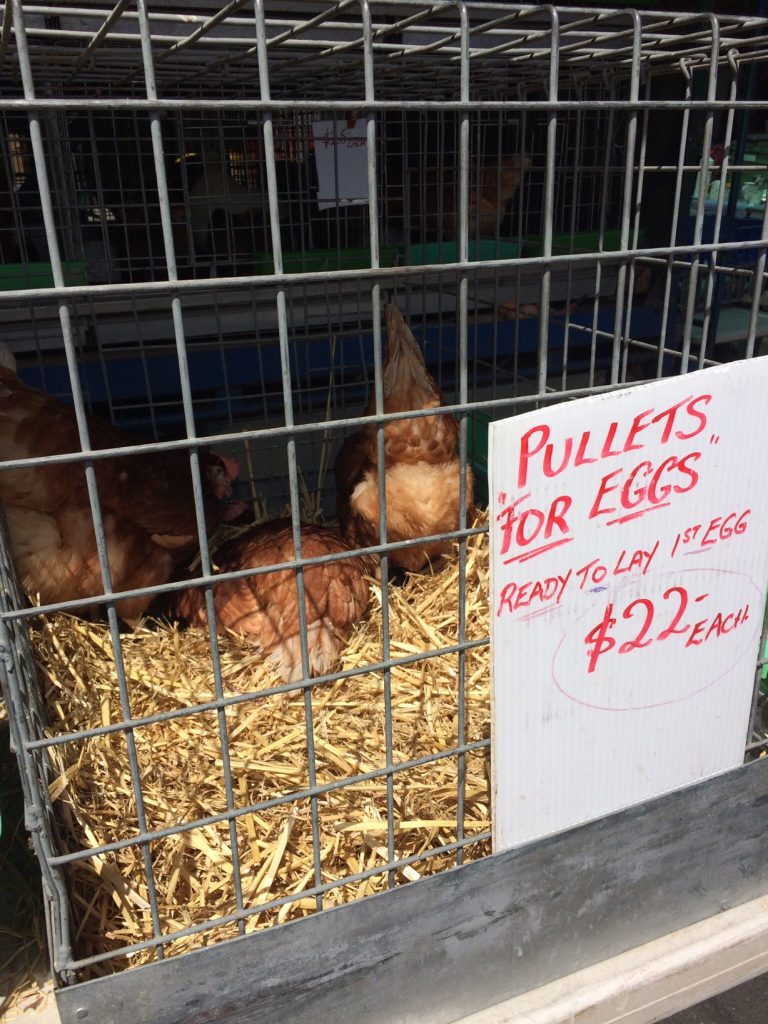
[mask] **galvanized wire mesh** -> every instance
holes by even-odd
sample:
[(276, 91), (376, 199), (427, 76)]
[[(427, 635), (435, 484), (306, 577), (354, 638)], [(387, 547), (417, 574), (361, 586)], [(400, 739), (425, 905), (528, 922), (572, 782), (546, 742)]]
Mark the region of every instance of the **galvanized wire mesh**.
[[(149, 947), (160, 957), (172, 938), (160, 925), (152, 847), (167, 836), (223, 821), (230, 831), (236, 912), (173, 933), (173, 939), (235, 922), (241, 934), (249, 917), (308, 894), (322, 910), (324, 892), (374, 873), (371, 868), (328, 883), (320, 872), (318, 798), (331, 789), (382, 776), (387, 782), (387, 870), (395, 878), (394, 783), (414, 766), (450, 756), (458, 759), (456, 840), (427, 851), (461, 863), (465, 837), (463, 759), (489, 742), (467, 741), (464, 718), (466, 634), (461, 573), (456, 645), (458, 703), (457, 744), (410, 762), (395, 762), (392, 743), (391, 667), (429, 658), (439, 650), (392, 658), (385, 599), (381, 661), (385, 700), (385, 766), (328, 784), (315, 777), (313, 680), (261, 692), (262, 697), (298, 688), (304, 692), (308, 785), (298, 792), (254, 804), (241, 801), (230, 766), (226, 711), (254, 698), (224, 693), (211, 594), (207, 591), (215, 695), (208, 703), (142, 719), (133, 717), (103, 533), (94, 463), (116, 452), (89, 435), (85, 412), (95, 411), (152, 442), (116, 450), (131, 455), (181, 448), (189, 451), (201, 549), (198, 583), (214, 581), (205, 529), (199, 449), (214, 444), (241, 454), (250, 486), (275, 514), (288, 503), (297, 549), (298, 589), (304, 593), (299, 531), (303, 484), (332, 516), (335, 497), (319, 473), (323, 449), (367, 421), (383, 425), (381, 306), (391, 296), (405, 309), (449, 409), (460, 419), (461, 459), (468, 463), (467, 423), (570, 397), (755, 354), (768, 329), (761, 314), (768, 212), (760, 186), (768, 167), (744, 160), (746, 134), (768, 111), (758, 84), (768, 44), (768, 23), (755, 18), (592, 9), (544, 9), (497, 3), (236, 2), (177, 14), (171, 5), (57, 6), (8, 0), (0, 40), (3, 134), (0, 152), (0, 246), (5, 264), (18, 264), (22, 288), (0, 291), (0, 325), (29, 382), (74, 403), (82, 450), (47, 462), (84, 465), (104, 584), (102, 595), (42, 607), (42, 612), (106, 606), (117, 670), (121, 721), (48, 738), (25, 627), (41, 610), (25, 606), (13, 577), (7, 538), (0, 534), (0, 623), (5, 689), (37, 851), (43, 865), (56, 970), (69, 981), (77, 970)], [(112, 733), (124, 736), (138, 824), (135, 836), (62, 854), (58, 847), (46, 749)], [(213, 712), (222, 753), (226, 811), (163, 829), (148, 829), (134, 732), (159, 721)], [(76, 952), (64, 868), (130, 846), (141, 853), (153, 932), (145, 941), (81, 959)], [(299, 894), (248, 907), (241, 892), (236, 822), (271, 805), (309, 801), (316, 856), (312, 876)], [(316, 121), (365, 125), (367, 199), (319, 208), (311, 127)], [(511, 154), (526, 161), (520, 187), (505, 204), (498, 175), (488, 194), (498, 213), (491, 231), (470, 219), (472, 182)], [(383, 484), (380, 557), (384, 595), (390, 574)], [(462, 568), (472, 527), (464, 515), (453, 536)], [(718, 332), (726, 298), (740, 323), (725, 343)], [(717, 174), (731, 187), (711, 190), (713, 146), (723, 147)], [(19, 457), (3, 468), (35, 468), (41, 460)], [(377, 401), (373, 418), (358, 414), (369, 394)], [(739, 181), (748, 171), (753, 189), (745, 203)], [(171, 583), (147, 589), (155, 595), (187, 585)], [(756, 733), (746, 748), (750, 755), (765, 745)], [(456, 229), (444, 240), (442, 224), (452, 216)], [(509, 320), (496, 312), (513, 303)]]

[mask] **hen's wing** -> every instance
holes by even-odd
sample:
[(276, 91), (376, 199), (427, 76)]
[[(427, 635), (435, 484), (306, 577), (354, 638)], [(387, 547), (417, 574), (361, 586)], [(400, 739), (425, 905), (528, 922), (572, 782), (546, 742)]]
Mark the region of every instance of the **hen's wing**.
[(341, 533), (354, 544), (357, 539), (352, 527), (350, 500), (355, 487), (363, 476), (373, 457), (375, 465), (375, 433), (373, 437), (373, 452), (371, 452), (371, 432), (364, 428), (346, 439), (337, 456), (334, 467), (336, 488), (337, 513)]
[[(189, 455), (182, 450), (101, 458), (94, 462), (97, 488), (102, 506), (156, 537), (157, 543), (170, 549), (186, 547), (197, 540), (197, 532)], [(26, 385), (10, 370), (0, 368), (0, 461), (78, 452), (81, 448), (74, 408)], [(87, 503), (84, 466), (62, 463), (0, 473), (0, 501), (43, 512), (55, 512), (68, 502)], [(91, 443), (95, 449), (116, 448), (142, 443), (98, 417), (88, 417), (88, 425)], [(204, 486), (204, 510), (209, 530), (214, 529), (225, 516), (224, 503), (215, 499), (209, 486)], [(200, 457), (203, 468), (215, 466), (216, 456), (203, 452)]]
[[(80, 447), (73, 410), (44, 394), (23, 384), (10, 369), (0, 368), (0, 461), (46, 456), (79, 451)], [(86, 487), (83, 468), (70, 465), (55, 465), (31, 469), (10, 470), (0, 474), (0, 501), (42, 511), (52, 511)]]
[[(55, 515), (11, 505), (5, 507), (12, 552), (23, 590), (47, 604), (102, 595), (104, 590), (92, 522), (81, 506), (64, 505)], [(154, 544), (145, 532), (107, 511), (103, 518), (108, 563), (114, 587), (119, 590), (154, 586), (169, 579), (173, 568), (173, 560), (170, 553)], [(118, 614), (130, 625), (135, 625), (151, 601), (150, 596), (125, 599), (116, 603)]]
[[(184, 549), (196, 544), (198, 539), (191, 470), (188, 454), (180, 449), (164, 452), (140, 453), (134, 456), (122, 456), (96, 461), (96, 475), (99, 497), (104, 507), (117, 513), (147, 532), (159, 546), (171, 549)], [(203, 500), (207, 531), (211, 533), (223, 518), (223, 504), (213, 499), (204, 477)]]
[[(271, 658), (286, 682), (302, 678), (299, 605), (295, 570), (283, 569), (243, 579), (224, 581), (213, 588), (218, 629), (230, 629), (252, 638), (266, 655)], [(337, 659), (341, 646), (364, 613), (368, 602), (368, 584), (365, 579), (362, 558), (352, 558), (305, 567), (303, 574), (310, 668), (312, 675), (329, 673)], [(264, 567), (293, 560), (295, 555), (291, 525), (285, 519), (262, 524), (235, 538), (216, 551), (216, 562), (222, 572)], [(311, 558), (350, 550), (339, 534), (322, 527), (306, 525), (301, 530), (302, 557)], [(207, 620), (202, 589), (191, 588), (180, 595), (177, 609), (192, 625), (203, 625)]]
[[(189, 457), (183, 450), (93, 460), (112, 582), (115, 591), (154, 586), (168, 581), (174, 566), (194, 549), (198, 538)], [(0, 500), (8, 512), (12, 550), (26, 591), (49, 603), (95, 596), (104, 593), (83, 464), (50, 464), (0, 473)], [(81, 448), (74, 408), (24, 384), (10, 369), (0, 368), (0, 461), (79, 452)], [(119, 448), (136, 441), (110, 424), (94, 417), (88, 420), (90, 438), (94, 448)], [(204, 488), (204, 510), (209, 531), (224, 517), (225, 504), (216, 498), (212, 487)], [(217, 474), (216, 492), (226, 497), (228, 475), (217, 456), (202, 452), (201, 464)], [(119, 611), (126, 621), (135, 622), (152, 599), (147, 597), (120, 602)]]
[(458, 425), (450, 414), (437, 414), (423, 417), (405, 419), (392, 422), (385, 427), (385, 453), (387, 466), (400, 463), (439, 465), (455, 457), (458, 446)]

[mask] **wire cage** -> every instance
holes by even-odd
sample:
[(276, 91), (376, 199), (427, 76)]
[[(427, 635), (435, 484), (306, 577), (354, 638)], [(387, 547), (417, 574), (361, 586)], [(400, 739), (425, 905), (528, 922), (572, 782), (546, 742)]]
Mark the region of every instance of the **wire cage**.
[[(236, 493), (260, 518), (287, 515), (295, 549), (284, 561), (302, 596), (311, 567), (343, 562), (302, 552), (300, 522), (336, 522), (333, 461), (350, 433), (373, 422), (383, 470), (385, 423), (434, 419), (435, 408), (384, 413), (385, 303), (401, 308), (458, 429), (459, 479), (471, 465), (477, 507), (487, 502), (487, 422), (556, 401), (759, 354), (768, 324), (763, 308), (766, 232), (765, 69), (768, 23), (753, 17), (412, 0), (263, 0), (175, 5), (140, 0), (100, 6), (7, 1), (0, 39), (0, 276), (0, 330), (23, 382), (73, 406), (74, 449), (19, 439), (7, 447), (0, 482), (15, 472), (77, 475), (100, 585), (38, 606), (23, 599), (14, 570), (14, 515), (0, 532), (0, 672), (35, 846), (43, 871), (53, 967), (64, 985), (309, 915), (490, 853), (487, 607), (470, 623), (469, 605), (481, 601), (487, 520), (470, 514), (461, 483), (455, 527), (432, 539), (451, 541), (452, 555), (403, 582), (382, 506), (378, 540), (357, 547), (375, 558), (373, 651), (311, 678), (306, 613), (301, 613), (301, 668), (295, 681), (271, 676), (247, 645), (212, 629), (190, 636), (154, 618), (132, 635), (121, 621), (121, 599), (149, 596), (165, 604), (192, 582), (203, 589), (210, 621), (217, 552), (206, 527), (205, 451), (238, 458)], [(139, 502), (146, 458), (184, 453), (199, 559), (187, 573), (114, 588), (103, 467), (122, 454)], [(177, 675), (163, 679), (141, 652), (159, 641), (176, 650)], [(759, 707), (760, 662), (748, 759), (766, 748)], [(86, 647), (106, 665), (107, 690), (96, 691)], [(448, 594), (431, 612), (416, 612), (418, 594)], [(354, 733), (356, 686), (372, 710)], [(205, 685), (184, 685), (194, 670)]]

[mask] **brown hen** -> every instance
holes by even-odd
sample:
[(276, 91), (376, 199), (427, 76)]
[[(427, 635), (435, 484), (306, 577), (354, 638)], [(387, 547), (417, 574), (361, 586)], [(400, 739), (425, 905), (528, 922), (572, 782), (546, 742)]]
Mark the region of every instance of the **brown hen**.
[[(299, 604), (295, 570), (285, 569), (222, 582), (213, 586), (218, 631), (230, 630), (250, 638), (269, 659), (286, 682), (297, 682), (303, 677), (300, 636)], [(325, 675), (336, 666), (341, 648), (364, 613), (368, 604), (369, 586), (364, 576), (364, 559), (353, 557), (305, 567), (303, 572), (310, 676)], [(217, 549), (215, 559), (219, 571), (227, 572), (263, 567), (294, 560), (296, 556), (290, 520), (281, 519), (254, 526)], [(350, 550), (342, 538), (332, 530), (313, 525), (301, 527), (301, 553), (303, 558), (313, 558)], [(190, 588), (179, 595), (177, 610), (193, 627), (207, 624), (204, 592), (201, 588)]]
[[(425, 233), (436, 236), (441, 240), (457, 239), (458, 234), (459, 177), (454, 167), (426, 167), (422, 171), (413, 171), (408, 192), (410, 229), (415, 238)], [(529, 162), (526, 158), (514, 155), (503, 157), (499, 164), (485, 164), (478, 169), (473, 165), (470, 169), (468, 183), (468, 224), (469, 238), (495, 235), (520, 184)], [(388, 184), (386, 207), (388, 225), (396, 227), (404, 226), (404, 203), (405, 187), (399, 177)]]
[[(164, 584), (197, 547), (198, 539), (189, 456), (184, 450), (95, 459), (94, 464), (113, 590), (118, 591)], [(11, 550), (25, 593), (49, 603), (97, 596), (104, 593), (83, 464), (56, 464), (0, 472), (0, 498), (9, 526)], [(8, 460), (34, 458), (81, 451), (74, 408), (24, 384), (16, 375), (6, 350), (0, 369), (0, 464)], [(208, 452), (201, 452), (207, 531), (242, 512), (243, 504), (230, 502), (237, 464)], [(138, 442), (107, 422), (90, 416), (87, 423), (94, 448), (121, 447)], [(134, 625), (150, 603), (150, 596), (119, 600), (116, 610), (127, 623)]]
[[(387, 541), (397, 542), (454, 530), (459, 527), (460, 463), (458, 451), (458, 424), (450, 414), (395, 420), (385, 424), (384, 431)], [(344, 442), (335, 464), (338, 518), (343, 535), (355, 546), (379, 544), (379, 475), (377, 465), (377, 425), (370, 424)], [(396, 305), (386, 306), (388, 347), (383, 369), (384, 413), (438, 408), (442, 402), (434, 381), (426, 369), (421, 350)], [(392, 550), (390, 564), (411, 571), (420, 571), (432, 559), (452, 551), (450, 540)], [(472, 468), (466, 467), (467, 515), (471, 514), (473, 494)], [(376, 403), (372, 400), (368, 412), (373, 415)]]

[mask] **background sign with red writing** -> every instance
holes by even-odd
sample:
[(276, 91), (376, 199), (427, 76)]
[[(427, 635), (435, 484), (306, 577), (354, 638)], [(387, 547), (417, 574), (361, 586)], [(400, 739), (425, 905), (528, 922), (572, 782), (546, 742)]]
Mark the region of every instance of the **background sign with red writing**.
[(368, 199), (367, 154), (366, 142), (367, 138), (366, 119), (350, 119), (341, 121), (316, 121), (312, 126), (314, 148), (318, 178), (318, 208), (323, 209), (365, 203)]
[(489, 439), (493, 690), (494, 840), (499, 850), (583, 822), (741, 764), (748, 730), (768, 577), (768, 358), (760, 358), (567, 403), (493, 423)]

